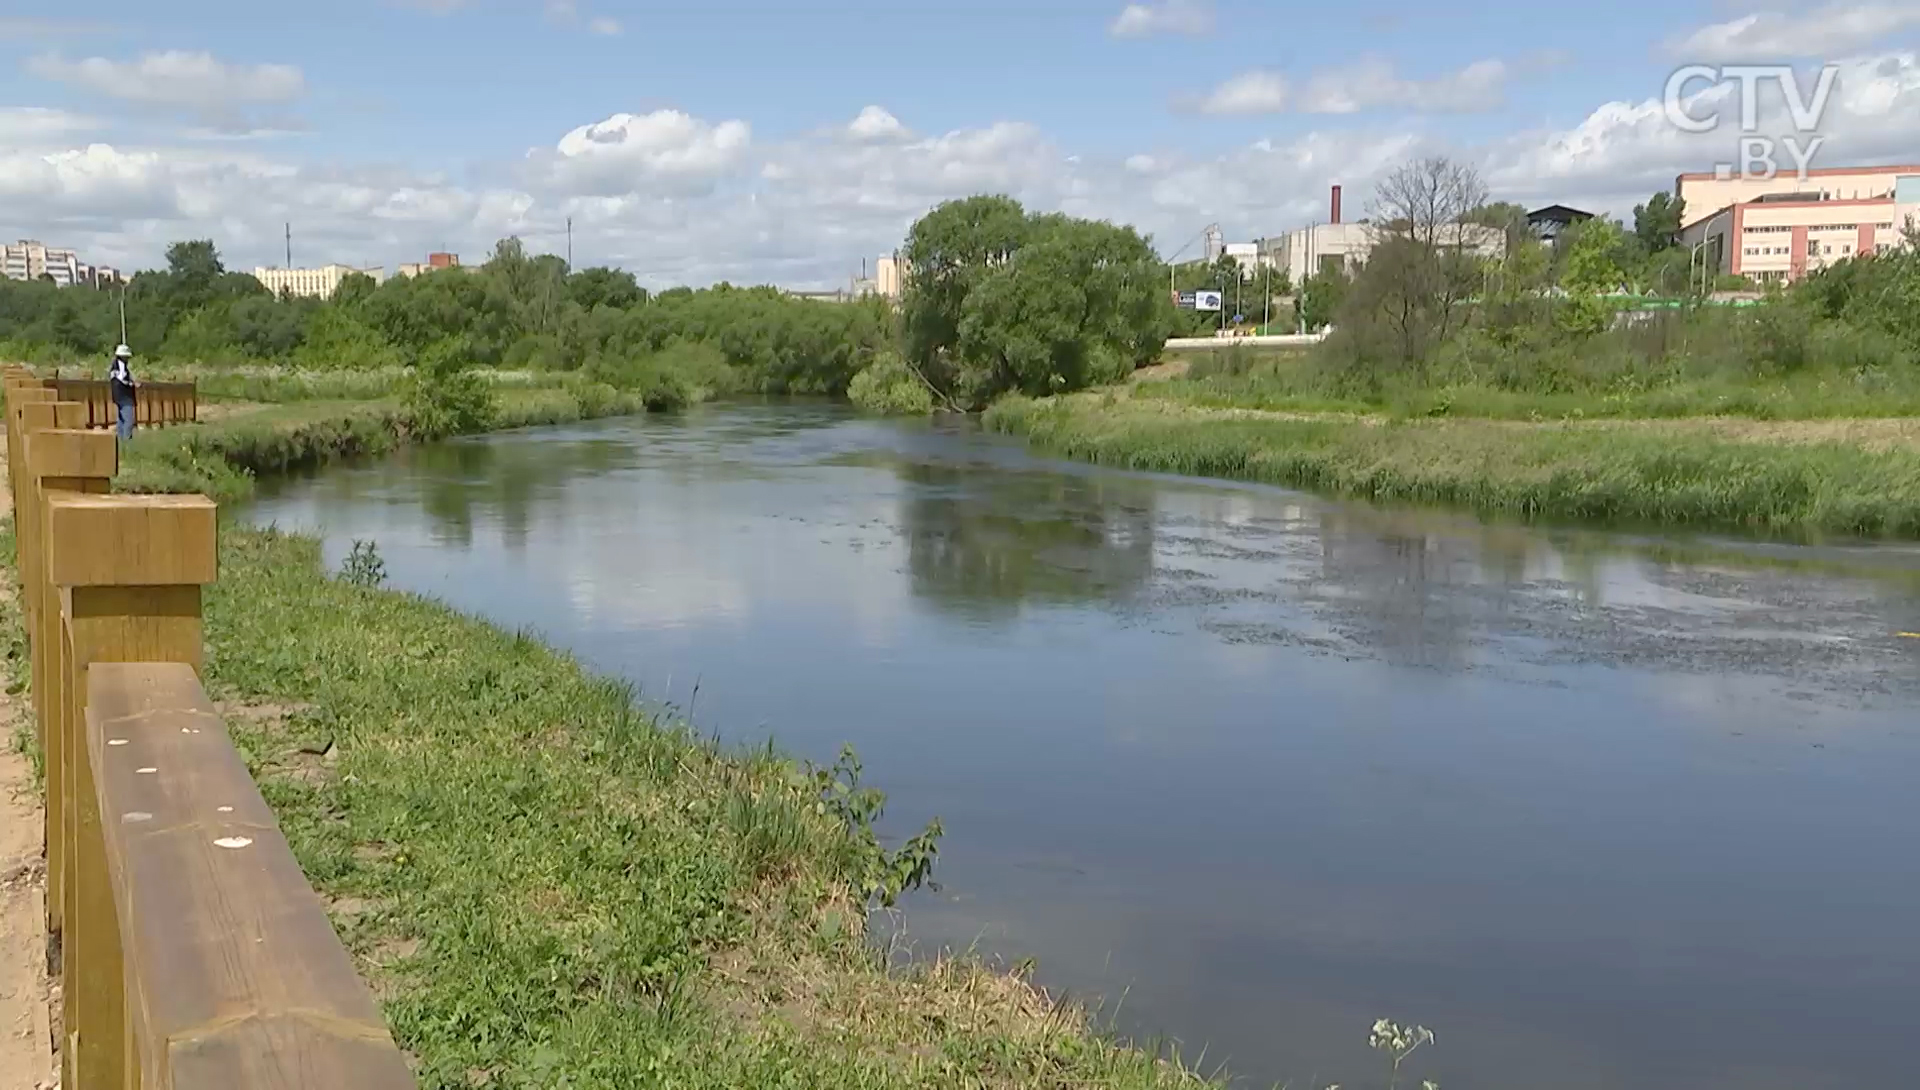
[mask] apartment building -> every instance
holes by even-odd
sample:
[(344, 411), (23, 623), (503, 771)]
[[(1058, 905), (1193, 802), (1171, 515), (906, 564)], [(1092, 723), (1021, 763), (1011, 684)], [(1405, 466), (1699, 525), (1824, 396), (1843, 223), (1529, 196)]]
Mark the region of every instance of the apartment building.
[(31, 280), (47, 277), (59, 286), (71, 286), (88, 281), (88, 276), (82, 271), (90, 268), (81, 262), (74, 250), (49, 247), (38, 240), (23, 240), (0, 247), (0, 269), (8, 279)]
[(1788, 283), (1840, 261), (1900, 243), (1906, 226), (1920, 211), (1920, 165), (1864, 168), (1833, 168), (1810, 171), (1805, 180), (1785, 172), (1772, 179), (1721, 179), (1709, 174), (1683, 174), (1676, 180), (1676, 192), (1685, 202), (1681, 242), (1700, 255), (1706, 266), (1724, 274), (1742, 275), (1763, 283)]
[(270, 291), (277, 295), (288, 294), (299, 297), (330, 298), (347, 276), (357, 274), (370, 276), (377, 284), (385, 280), (384, 268), (379, 266), (359, 268), (338, 264), (329, 264), (314, 269), (291, 269), (256, 267), (253, 272), (254, 277)]

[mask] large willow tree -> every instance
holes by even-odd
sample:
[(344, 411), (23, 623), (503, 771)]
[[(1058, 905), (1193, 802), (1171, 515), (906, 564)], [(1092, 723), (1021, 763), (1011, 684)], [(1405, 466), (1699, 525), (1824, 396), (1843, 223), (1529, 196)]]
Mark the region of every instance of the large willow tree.
[(1119, 378), (1157, 357), (1172, 326), (1174, 314), (1165, 287), (1165, 268), (1146, 239), (1132, 228), (1057, 214), (1028, 214), (1017, 201), (1005, 196), (978, 196), (941, 204), (913, 225), (903, 254), (907, 267), (907, 290), (903, 305), (903, 345), (908, 361), (945, 400), (959, 407), (976, 407), (1009, 390), (1043, 396)]

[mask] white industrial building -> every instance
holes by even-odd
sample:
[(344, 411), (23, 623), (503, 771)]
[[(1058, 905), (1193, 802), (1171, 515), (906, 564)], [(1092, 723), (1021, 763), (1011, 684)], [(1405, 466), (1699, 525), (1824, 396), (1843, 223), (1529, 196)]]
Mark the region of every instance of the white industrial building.
[(377, 284), (385, 280), (384, 266), (360, 268), (337, 264), (328, 264), (318, 268), (298, 269), (256, 267), (253, 272), (255, 279), (276, 295), (287, 294), (298, 297), (330, 298), (347, 276), (358, 274), (370, 276)]

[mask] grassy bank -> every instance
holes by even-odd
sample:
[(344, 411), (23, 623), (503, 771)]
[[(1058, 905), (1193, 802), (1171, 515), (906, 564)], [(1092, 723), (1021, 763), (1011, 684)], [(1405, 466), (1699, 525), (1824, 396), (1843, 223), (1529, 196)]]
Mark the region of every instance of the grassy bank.
[(593, 677), (556, 651), (415, 596), (351, 585), (323, 572), (313, 539), (229, 528), (223, 534), (220, 580), (207, 597), (209, 679), (295, 850), (384, 1006), (399, 1041), (419, 1059), (421, 1086), (1198, 1086), (1179, 1069), (1099, 1039), (1078, 1012), (1053, 1006), (1020, 981), (965, 962), (890, 968), (863, 938), (865, 892), (899, 878), (870, 835), (871, 804), (848, 766), (834, 773), (805, 769), (764, 750), (738, 754), (638, 710), (626, 684)]
[(1046, 450), (1122, 468), (1247, 479), (1388, 503), (1448, 504), (1495, 516), (1740, 529), (1778, 535), (1920, 536), (1920, 449), (1901, 443), (1878, 449), (1852, 442), (1743, 440), (1704, 430), (1568, 423), (1531, 425), (1494, 421), (1299, 416), (1195, 409), (1123, 390), (1044, 400), (1010, 399), (995, 406), (986, 416), (988, 427), (1025, 436)]
[[(201, 407), (207, 423), (182, 427), (141, 429), (124, 451), (115, 490), (126, 492), (202, 492), (225, 504), (247, 498), (258, 475), (327, 464), (337, 460), (383, 453), (411, 439), (417, 431), (407, 410), (389, 388), (363, 400), (291, 400), (283, 404)], [(646, 411), (641, 396), (598, 385), (579, 385), (567, 387), (499, 389), (493, 429), (557, 424)]]
[(1648, 359), (1625, 352), (1563, 357), (1548, 351), (1525, 354), (1490, 351), (1449, 357), (1426, 367), (1374, 371), (1341, 358), (1329, 349), (1230, 347), (1170, 353), (1164, 381), (1140, 382), (1138, 396), (1198, 407), (1297, 412), (1348, 411), (1411, 418), (1446, 416), (1514, 420), (1638, 419), (1722, 416), (1764, 420), (1797, 420), (1920, 415), (1920, 369), (1881, 361), (1775, 369), (1672, 356)]

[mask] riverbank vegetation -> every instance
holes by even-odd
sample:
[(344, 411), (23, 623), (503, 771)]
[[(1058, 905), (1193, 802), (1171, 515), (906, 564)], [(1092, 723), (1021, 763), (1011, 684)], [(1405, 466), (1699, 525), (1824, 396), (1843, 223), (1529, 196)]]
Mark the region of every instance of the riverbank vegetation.
[(1920, 238), (1820, 268), (1789, 288), (1719, 306), (1696, 293), (1656, 308), (1635, 291), (1685, 268), (1675, 246), (1677, 203), (1658, 199), (1639, 209), (1634, 232), (1601, 218), (1580, 223), (1552, 247), (1510, 230), (1498, 258), (1448, 244), (1448, 225), (1501, 219), (1472, 170), (1440, 159), (1413, 163), (1389, 178), (1378, 199), (1380, 236), (1364, 265), (1322, 271), (1342, 283), (1333, 329), (1318, 346), (1278, 351), (1230, 347), (1196, 353), (1103, 395), (1008, 401), (987, 414), (990, 423), (1062, 452), (1134, 468), (1243, 477), (1379, 500), (1460, 504), (1489, 514), (1743, 528), (1767, 533), (1920, 536), (1920, 434), (1897, 418), (1920, 416)]
[(635, 392), (591, 383), (489, 385), (469, 371), (453, 386), (413, 383), (406, 374), (392, 375), (384, 385), (357, 398), (202, 404), (203, 423), (179, 427), (139, 429), (123, 449), (115, 490), (134, 493), (202, 492), (225, 504), (251, 496), (255, 479), (266, 474), (313, 468), (341, 460), (385, 453), (405, 443), (485, 431), (558, 424), (647, 411), (651, 406)]
[(1920, 429), (1898, 427), (1870, 432), (1752, 433), (1622, 422), (1536, 424), (1466, 420), (1419, 420), (1195, 409), (1116, 391), (1043, 400), (1005, 399), (985, 415), (989, 427), (1025, 436), (1049, 451), (1121, 468), (1247, 479), (1387, 503), (1449, 504), (1500, 517), (1598, 520), (1615, 523), (1743, 529), (1765, 533), (1920, 537)]

